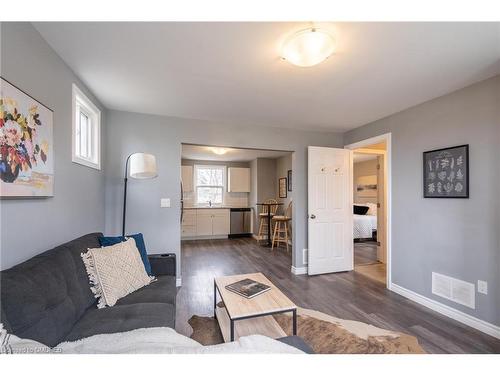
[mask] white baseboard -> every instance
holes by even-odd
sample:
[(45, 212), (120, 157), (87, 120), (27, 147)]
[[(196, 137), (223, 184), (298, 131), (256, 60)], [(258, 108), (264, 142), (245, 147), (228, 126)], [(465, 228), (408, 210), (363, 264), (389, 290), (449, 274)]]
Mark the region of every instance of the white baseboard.
[(308, 269), (307, 266), (299, 267), (294, 267), (292, 264), (291, 268), (291, 272), (296, 275), (300, 275), (307, 274)]
[(500, 327), (479, 319), (463, 312), (419, 294), (391, 282), (390, 290), (426, 307), (450, 318), (458, 321), (464, 324), (496, 338), (500, 339)]
[(181, 287), (182, 285), (182, 281), (181, 277), (177, 277), (179, 278), (176, 278), (176, 287)]

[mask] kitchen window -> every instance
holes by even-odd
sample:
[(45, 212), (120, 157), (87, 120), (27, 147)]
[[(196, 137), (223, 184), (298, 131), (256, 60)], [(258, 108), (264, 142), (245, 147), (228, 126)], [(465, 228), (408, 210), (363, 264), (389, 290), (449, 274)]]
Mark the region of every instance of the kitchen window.
[(96, 169), (100, 169), (100, 134), (100, 119), (101, 115), (100, 111), (90, 100), (77, 86), (73, 84), (72, 94), (73, 108), (72, 135), (72, 161)]
[(225, 176), (226, 170), (225, 166), (209, 165), (195, 165), (195, 177), (196, 199), (196, 204), (222, 204), (224, 195), (225, 185)]

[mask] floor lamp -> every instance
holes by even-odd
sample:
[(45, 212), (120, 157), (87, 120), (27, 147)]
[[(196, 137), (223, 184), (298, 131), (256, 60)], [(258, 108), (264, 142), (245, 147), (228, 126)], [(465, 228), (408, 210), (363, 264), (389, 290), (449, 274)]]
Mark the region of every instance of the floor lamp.
[(133, 153), (127, 157), (125, 166), (124, 189), (123, 214), (122, 227), (122, 236), (125, 236), (126, 208), (127, 200), (127, 192), (128, 176), (135, 179), (149, 179), (157, 177), (157, 172), (156, 159), (154, 155), (146, 153)]

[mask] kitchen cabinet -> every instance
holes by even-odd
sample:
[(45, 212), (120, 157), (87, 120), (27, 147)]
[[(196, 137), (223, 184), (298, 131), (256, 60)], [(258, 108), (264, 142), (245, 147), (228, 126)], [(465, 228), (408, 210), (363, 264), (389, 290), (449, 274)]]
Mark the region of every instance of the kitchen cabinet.
[(225, 210), (221, 209), (216, 212), (212, 217), (212, 235), (226, 235), (230, 233), (230, 214), (229, 210)]
[(230, 210), (218, 208), (213, 209), (207, 208), (201, 208), (199, 209), (186, 209), (184, 212), (181, 229), (181, 236), (184, 238), (194, 238), (198, 237), (202, 238), (227, 236), (230, 232)]
[(186, 192), (192, 192), (193, 190), (193, 167), (191, 166), (181, 166), (181, 179), (183, 186), (183, 191)]
[(228, 170), (228, 192), (250, 192), (250, 168), (246, 168), (230, 167)]

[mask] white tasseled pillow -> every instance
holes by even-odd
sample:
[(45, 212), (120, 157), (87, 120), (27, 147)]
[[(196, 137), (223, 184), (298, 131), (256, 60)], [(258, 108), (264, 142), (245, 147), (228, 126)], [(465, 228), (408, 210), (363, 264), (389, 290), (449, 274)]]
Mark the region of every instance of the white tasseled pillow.
[(86, 267), (90, 282), (92, 291), (98, 300), (98, 308), (102, 308), (115, 305), (119, 299), (152, 282), (154, 278), (147, 275), (134, 239), (129, 237), (125, 242), (121, 242), (112, 246), (89, 249), (86, 253), (82, 253), (81, 256)]

